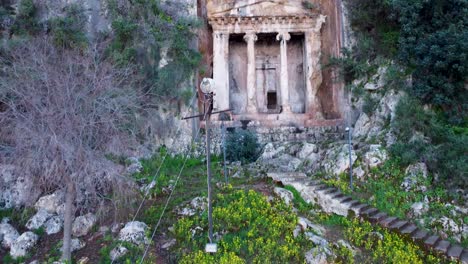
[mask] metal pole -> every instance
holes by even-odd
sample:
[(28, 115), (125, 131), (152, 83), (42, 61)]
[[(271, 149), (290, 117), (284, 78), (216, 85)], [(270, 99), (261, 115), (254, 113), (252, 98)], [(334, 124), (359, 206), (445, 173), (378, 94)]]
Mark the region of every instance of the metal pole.
[(222, 125), (222, 135), (223, 159), (223, 167), (225, 179), (226, 185), (228, 182), (228, 178), (226, 164), (226, 129), (223, 120), (221, 127)]
[(346, 129), (347, 133), (348, 131), (348, 136), (349, 154), (349, 164), (350, 184), (350, 189), (353, 190), (353, 170), (352, 165), (353, 167), (352, 160), (352, 149), (351, 134), (351, 130), (348, 126)]
[[(212, 197), (211, 182), (211, 170), (210, 149), (210, 121), (211, 113), (209, 112), (209, 103), (208, 106), (204, 111), (208, 111), (205, 124), (206, 124), (206, 148), (207, 170), (207, 174), (208, 196), (208, 213), (209, 235), (209, 239), (210, 243), (213, 243), (213, 233), (212, 212), (212, 205), (211, 201)], [(208, 97), (208, 102), (211, 103), (210, 97)]]

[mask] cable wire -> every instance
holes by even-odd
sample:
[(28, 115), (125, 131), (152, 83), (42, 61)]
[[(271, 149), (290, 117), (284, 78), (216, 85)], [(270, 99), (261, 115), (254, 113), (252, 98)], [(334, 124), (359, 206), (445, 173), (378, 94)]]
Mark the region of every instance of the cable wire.
[[(157, 230), (165, 213), (169, 203), (172, 197), (177, 185), (179, 181), (188, 159), (189, 155), (193, 148), (193, 144), (192, 143), (185, 156), (184, 162), (180, 170), (170, 194), (167, 200), (163, 209), (163, 211), (159, 218), (157, 223), (152, 233), (152, 235), (150, 241), (152, 241), (153, 240)], [(142, 264), (148, 252), (148, 251), (151, 244), (150, 242), (146, 247), (143, 255), (139, 263)], [(200, 136), (201, 127), (200, 127), (194, 139), (196, 139)], [(209, 111), (205, 111), (203, 120), (206, 120), (206, 117)], [(203, 103), (206, 103), (205, 99)]]

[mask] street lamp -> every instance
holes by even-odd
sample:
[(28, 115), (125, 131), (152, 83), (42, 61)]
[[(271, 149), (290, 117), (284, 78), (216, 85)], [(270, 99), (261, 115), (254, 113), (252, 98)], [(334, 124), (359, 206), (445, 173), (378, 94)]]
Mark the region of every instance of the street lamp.
[(352, 164), (352, 148), (351, 135), (351, 131), (350, 127), (346, 127), (345, 131), (348, 133), (348, 137), (349, 153), (349, 166), (350, 184), (350, 189), (353, 190), (353, 179)]
[(212, 208), (212, 198), (211, 177), (212, 179), (211, 170), (210, 143), (210, 119), (212, 111), (213, 95), (215, 88), (215, 84), (213, 79), (208, 78), (204, 78), (200, 84), (200, 88), (204, 95), (204, 115), (205, 119), (206, 139), (206, 149), (207, 171), (208, 200), (208, 222), (209, 228), (208, 232), (209, 242), (206, 246), (204, 250), (208, 253), (213, 253), (217, 252), (217, 247), (216, 243), (213, 243), (213, 231)]

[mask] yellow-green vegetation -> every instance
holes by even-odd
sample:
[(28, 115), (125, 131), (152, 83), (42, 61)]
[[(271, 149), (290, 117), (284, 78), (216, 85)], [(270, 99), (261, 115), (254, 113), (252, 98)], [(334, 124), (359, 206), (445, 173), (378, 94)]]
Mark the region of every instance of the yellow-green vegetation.
[[(293, 232), (297, 224), (297, 216), (292, 212), (291, 208), (279, 200), (269, 202), (265, 196), (252, 190), (235, 190), (229, 185), (215, 198), (213, 215), (215, 232), (221, 235), (217, 245), (219, 253), (213, 256), (201, 252), (207, 242), (207, 215), (180, 219), (175, 226), (175, 233), (180, 251), (182, 263), (224, 263), (228, 260), (232, 263), (302, 263), (305, 251), (311, 247), (310, 243), (301, 235), (294, 239)], [(201, 226), (204, 230), (197, 233), (195, 227)]]
[(321, 214), (318, 218), (323, 224), (337, 228), (341, 226), (343, 229), (344, 238), (354, 246), (361, 249), (362, 253), (357, 256), (353, 257), (351, 250), (341, 245), (333, 245), (332, 248), (336, 256), (335, 263), (381, 263), (404, 264), (410, 263), (414, 264), (421, 263), (447, 263), (449, 262), (434, 255), (426, 253), (422, 248), (411, 241), (395, 233), (391, 232), (386, 229), (373, 225), (369, 222), (355, 218), (351, 220), (341, 216), (335, 215), (329, 215)]

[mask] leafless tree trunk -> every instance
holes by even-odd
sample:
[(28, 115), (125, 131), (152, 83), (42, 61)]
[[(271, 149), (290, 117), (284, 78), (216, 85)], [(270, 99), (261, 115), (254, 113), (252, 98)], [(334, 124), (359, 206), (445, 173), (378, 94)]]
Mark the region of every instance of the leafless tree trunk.
[(72, 181), (69, 179), (67, 186), (65, 197), (65, 203), (64, 222), (63, 245), (62, 257), (62, 261), (66, 261), (67, 263), (71, 263), (71, 244), (72, 228), (72, 224), (74, 216), (73, 204), (75, 199), (75, 187)]

